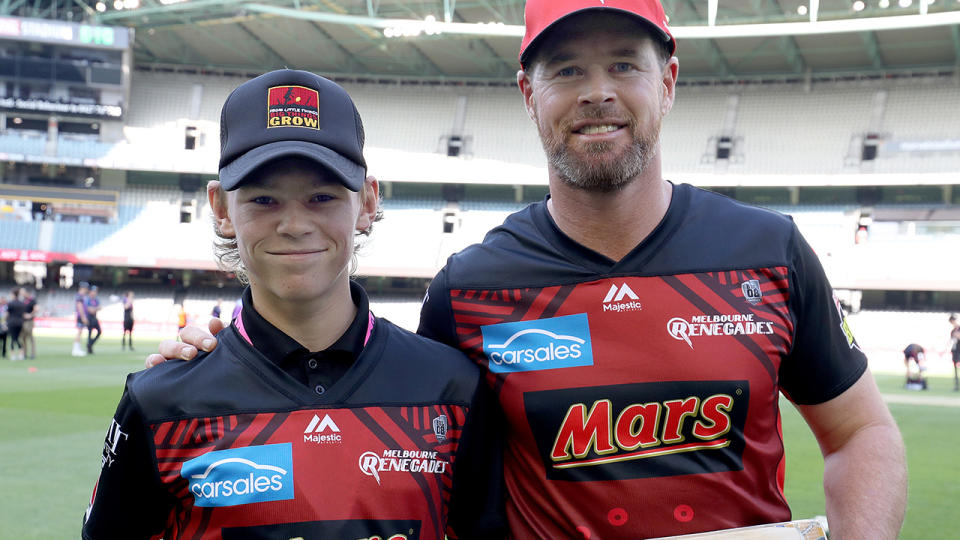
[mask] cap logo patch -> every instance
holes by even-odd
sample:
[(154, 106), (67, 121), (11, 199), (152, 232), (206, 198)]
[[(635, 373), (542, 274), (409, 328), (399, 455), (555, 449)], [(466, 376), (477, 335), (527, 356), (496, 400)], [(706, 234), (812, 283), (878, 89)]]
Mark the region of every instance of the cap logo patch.
[(300, 86), (280, 86), (268, 88), (268, 111), (267, 124), (268, 128), (281, 127), (298, 127), (319, 130), (319, 94), (317, 90)]

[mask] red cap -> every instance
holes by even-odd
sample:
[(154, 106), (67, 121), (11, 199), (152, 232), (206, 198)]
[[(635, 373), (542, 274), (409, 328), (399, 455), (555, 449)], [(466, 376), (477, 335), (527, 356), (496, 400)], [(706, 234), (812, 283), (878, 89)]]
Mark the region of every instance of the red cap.
[(669, 30), (664, 10), (659, 0), (527, 0), (525, 7), (525, 21), (526, 31), (520, 49), (519, 59), (522, 66), (527, 61), (527, 53), (531, 48), (544, 34), (547, 30), (566, 17), (589, 10), (603, 10), (628, 14), (636, 17), (651, 27), (652, 33), (667, 42), (671, 55), (676, 51), (676, 42)]

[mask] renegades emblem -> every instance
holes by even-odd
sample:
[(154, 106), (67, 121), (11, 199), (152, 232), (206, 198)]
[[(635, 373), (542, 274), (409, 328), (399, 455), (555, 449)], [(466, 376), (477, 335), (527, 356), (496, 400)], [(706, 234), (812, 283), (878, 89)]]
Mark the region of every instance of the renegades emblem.
[(745, 298), (750, 304), (755, 305), (759, 304), (762, 299), (762, 293), (759, 280), (747, 280), (741, 284), (741, 289)]
[(446, 415), (439, 415), (438, 417), (434, 418), (432, 422), (433, 430), (437, 439), (438, 443), (442, 443), (446, 439), (447, 429), (447, 419)]
[(319, 94), (317, 90), (300, 86), (279, 86), (268, 89), (268, 111), (267, 124), (268, 128), (281, 127), (297, 127), (320, 130), (319, 105)]

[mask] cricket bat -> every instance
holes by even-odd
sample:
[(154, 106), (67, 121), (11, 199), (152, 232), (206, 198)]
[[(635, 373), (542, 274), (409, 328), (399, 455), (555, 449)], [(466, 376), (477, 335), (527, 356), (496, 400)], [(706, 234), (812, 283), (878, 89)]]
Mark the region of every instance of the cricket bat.
[(797, 540), (826, 540), (827, 536), (820, 522), (814, 519), (800, 520), (738, 528), (675, 536), (654, 538), (649, 540)]

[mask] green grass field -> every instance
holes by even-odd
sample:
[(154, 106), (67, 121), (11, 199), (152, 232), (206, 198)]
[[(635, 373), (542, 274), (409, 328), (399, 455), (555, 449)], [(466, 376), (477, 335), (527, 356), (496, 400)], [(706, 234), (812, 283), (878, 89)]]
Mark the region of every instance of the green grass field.
[[(98, 474), (104, 434), (121, 393), (126, 373), (140, 369), (146, 353), (156, 349), (157, 340), (138, 340), (136, 353), (121, 352), (118, 339), (102, 338), (93, 357), (71, 358), (69, 338), (41, 337), (39, 341), (39, 359), (13, 363), (0, 359), (0, 540), (53, 540), (77, 538), (83, 513)], [(956, 505), (960, 498), (960, 458), (960, 396), (952, 391), (952, 379), (932, 379), (928, 393), (902, 391), (902, 376), (878, 374), (877, 381), (885, 395), (948, 399), (954, 405), (910, 404), (891, 403), (890, 407), (906, 439), (910, 472), (909, 507), (901, 539), (925, 540), (956, 538)], [(788, 455), (787, 494), (796, 518), (825, 514), (821, 485), (822, 461), (816, 442), (795, 410), (787, 404), (784, 408), (783, 423)]]

